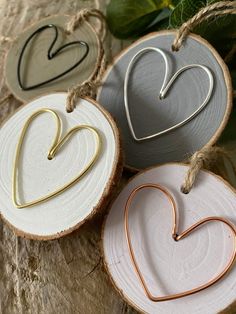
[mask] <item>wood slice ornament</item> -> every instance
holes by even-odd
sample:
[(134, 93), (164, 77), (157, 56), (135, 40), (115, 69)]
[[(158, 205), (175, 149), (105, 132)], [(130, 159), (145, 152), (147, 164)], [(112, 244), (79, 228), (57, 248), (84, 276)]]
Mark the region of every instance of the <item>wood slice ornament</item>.
[(2, 217), (14, 230), (18, 235), (30, 238), (46, 240), (60, 237), (73, 231), (102, 208), (107, 202), (121, 174), (122, 166), (120, 151), (119, 135), (115, 123), (107, 112), (94, 101), (88, 98), (79, 100), (73, 113), (67, 113), (65, 108), (67, 93), (52, 93), (33, 100), (21, 108), (5, 122), (1, 129), (0, 136), (1, 155), (0, 162), (0, 212)]
[[(14, 40), (6, 56), (5, 69), (6, 82), (8, 87), (15, 97), (23, 101), (28, 101), (35, 97), (56, 91), (64, 91), (73, 86), (77, 85), (94, 76), (96, 70), (95, 65), (101, 56), (100, 46), (101, 42), (90, 23), (84, 21), (69, 34), (66, 27), (73, 17), (66, 15), (57, 15), (43, 19), (29, 27)], [(68, 73), (55, 80), (43, 85), (30, 89), (29, 87), (37, 85), (61, 74), (72, 67), (81, 60), (80, 64)], [(51, 25), (55, 26), (56, 30), (52, 27), (47, 27), (42, 31), (35, 34), (26, 46), (24, 51), (22, 52), (23, 47), (31, 35), (42, 27)], [(20, 80), (25, 88), (20, 87), (17, 75), (18, 63), (22, 53), (22, 59), (19, 69), (19, 74)], [(73, 44), (68, 46), (69, 43), (77, 42), (83, 41), (87, 46), (79, 44)], [(55, 31), (58, 31), (58, 38), (55, 37)], [(59, 49), (58, 53), (55, 52)]]
[[(212, 279), (216, 278), (226, 266), (233, 262), (235, 255), (236, 192), (230, 185), (221, 178), (205, 170), (201, 170), (193, 188), (189, 194), (183, 194), (180, 189), (189, 166), (182, 164), (175, 163), (161, 165), (141, 172), (131, 179), (121, 192), (113, 204), (105, 222), (102, 240), (105, 265), (116, 288), (127, 301), (138, 310), (145, 313), (163, 313), (183, 314), (188, 313), (215, 314), (226, 308), (235, 300), (236, 288), (236, 268), (233, 263), (229, 272), (219, 281), (206, 289), (191, 295), (176, 299), (160, 302), (149, 299), (132, 262), (128, 244), (125, 223), (125, 207), (128, 203), (128, 218), (129, 232), (136, 261), (151, 295), (162, 297), (182, 293), (208, 283)], [(233, 231), (227, 225), (219, 221), (213, 220), (203, 224), (181, 239), (174, 241), (188, 228), (203, 219), (212, 216), (220, 217), (231, 223)], [(176, 226), (174, 220), (172, 204), (164, 192), (154, 187), (141, 188), (130, 198), (131, 192), (138, 187), (145, 185), (159, 185), (170, 194), (176, 206)]]
[[(115, 118), (120, 129), (123, 140), (127, 167), (141, 169), (165, 162), (174, 161), (181, 161), (195, 152), (206, 146), (215, 143), (227, 123), (232, 104), (232, 91), (230, 75), (226, 65), (213, 47), (205, 40), (199, 36), (192, 34), (188, 35), (183, 46), (177, 51), (173, 51), (171, 47), (176, 36), (176, 31), (161, 31), (144, 36), (122, 52), (108, 69), (103, 78), (103, 83), (98, 92), (97, 99)], [(210, 72), (210, 77), (206, 70)]]

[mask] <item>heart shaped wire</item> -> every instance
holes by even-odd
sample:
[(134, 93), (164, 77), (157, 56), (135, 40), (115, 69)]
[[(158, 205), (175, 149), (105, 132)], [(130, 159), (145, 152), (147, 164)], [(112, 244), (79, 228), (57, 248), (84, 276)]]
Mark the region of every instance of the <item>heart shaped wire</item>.
[[(61, 138), (61, 120), (57, 113), (53, 110), (46, 108), (44, 108), (37, 111), (30, 116), (26, 122), (23, 128), (17, 145), (15, 157), (13, 166), (12, 187), (12, 195), (13, 203), (16, 208), (25, 208), (33, 206), (39, 204), (52, 198), (60, 194), (68, 189), (73, 185), (79, 181), (91, 168), (95, 163), (101, 151), (101, 138), (98, 132), (94, 127), (87, 125), (82, 125), (76, 126), (71, 129)], [(57, 152), (72, 135), (84, 129), (86, 129), (93, 133), (96, 141), (96, 145), (94, 153), (92, 157), (85, 167), (82, 169), (78, 175), (66, 184), (54, 191), (36, 200), (27, 203), (21, 204), (18, 200), (17, 194), (18, 190), (18, 182), (17, 175), (19, 167), (19, 162), (20, 154), (25, 135), (27, 131), (29, 126), (34, 119), (41, 114), (46, 112), (52, 114), (56, 121), (57, 129), (55, 137), (52, 145), (50, 149), (47, 157), (49, 160), (53, 159)]]
[[(62, 77), (70, 72), (82, 63), (83, 61), (87, 56), (89, 52), (89, 47), (87, 43), (83, 41), (76, 41), (70, 42), (58, 48), (53, 52), (52, 50), (56, 43), (58, 38), (58, 27), (53, 24), (49, 24), (43, 26), (39, 28), (30, 35), (26, 40), (23, 46), (19, 56), (17, 67), (17, 75), (18, 83), (21, 89), (25, 91), (27, 91), (38, 88), (56, 80)], [(26, 86), (22, 83), (21, 74), (21, 68), (23, 56), (26, 49), (31, 40), (38, 34), (42, 32), (49, 28), (50, 28), (54, 29), (55, 35), (53, 40), (48, 50), (47, 56), (49, 61), (50, 60), (51, 60), (55, 57), (62, 51), (66, 48), (73, 45), (80, 45), (85, 47), (86, 49), (83, 55), (76, 63), (60, 74), (56, 75), (53, 77), (42, 82), (33, 85), (27, 86)]]
[[(145, 293), (150, 300), (155, 302), (172, 300), (194, 294), (207, 288), (211, 286), (220, 280), (229, 270), (233, 264), (235, 260), (236, 256), (236, 229), (234, 225), (229, 221), (221, 217), (213, 216), (204, 218), (199, 221), (188, 228), (179, 235), (177, 233), (177, 207), (175, 201), (173, 197), (167, 189), (160, 185), (151, 183), (149, 184), (144, 184), (137, 187), (132, 191), (128, 198), (125, 206), (124, 215), (124, 226), (128, 249), (132, 264), (143, 288)], [(162, 192), (167, 198), (171, 205), (172, 209), (173, 222), (172, 225), (172, 230), (171, 232), (173, 240), (178, 241), (186, 237), (187, 236), (199, 227), (204, 224), (214, 221), (220, 222), (225, 224), (229, 227), (232, 232), (233, 236), (234, 244), (233, 252), (228, 263), (220, 273), (208, 282), (190, 290), (185, 291), (180, 293), (173, 294), (159, 297), (153, 296), (147, 286), (146, 282), (138, 265), (134, 252), (131, 240), (129, 229), (129, 209), (133, 199), (137, 193), (141, 190), (146, 188), (153, 188), (158, 190)]]
[[(213, 77), (211, 72), (205, 65), (195, 64), (187, 65), (181, 68), (167, 81), (169, 72), (169, 67), (168, 60), (165, 53), (161, 49), (153, 47), (146, 47), (137, 52), (132, 58), (129, 64), (125, 75), (124, 82), (124, 99), (125, 109), (127, 120), (131, 133), (133, 137), (136, 141), (142, 141), (163, 135), (178, 128), (182, 126), (191, 120), (202, 111), (209, 101), (212, 94), (213, 88)], [(179, 75), (185, 71), (192, 68), (200, 68), (206, 72), (209, 80), (209, 89), (207, 93), (206, 97), (200, 106), (190, 115), (186, 118), (180, 122), (162, 131), (160, 131), (154, 134), (142, 137), (137, 137), (136, 133), (135, 133), (130, 114), (128, 96), (128, 84), (133, 65), (136, 60), (142, 55), (149, 51), (153, 51), (157, 52), (161, 55), (164, 60), (165, 66), (165, 71), (163, 83), (159, 95), (159, 99), (163, 99)]]

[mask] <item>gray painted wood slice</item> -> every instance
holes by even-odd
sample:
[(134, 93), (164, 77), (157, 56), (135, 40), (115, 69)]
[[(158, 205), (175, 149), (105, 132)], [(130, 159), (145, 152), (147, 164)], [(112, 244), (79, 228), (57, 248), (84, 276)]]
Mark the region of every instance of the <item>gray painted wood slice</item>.
[[(103, 84), (99, 90), (97, 98), (100, 104), (104, 106), (114, 117), (121, 131), (127, 166), (141, 169), (165, 162), (176, 161), (181, 161), (208, 144), (213, 144), (221, 133), (227, 121), (231, 109), (232, 95), (232, 90), (229, 72), (223, 61), (215, 50), (201, 37), (191, 34), (178, 52), (172, 52), (171, 47), (175, 35), (175, 31), (164, 31), (150, 34), (137, 41), (119, 55), (104, 75)], [(124, 104), (124, 95), (123, 91), (125, 72), (132, 57), (144, 47), (154, 47), (161, 48), (166, 54), (169, 62), (171, 75), (183, 66), (191, 64), (201, 64), (207, 66), (212, 72), (214, 79), (214, 86), (213, 93), (206, 107), (195, 117), (185, 125), (160, 137), (140, 142), (134, 140), (129, 129)], [(151, 50), (138, 58), (133, 67), (128, 86), (129, 105), (131, 118), (135, 132), (138, 137), (146, 136), (166, 129), (183, 120), (193, 113), (200, 105), (206, 96), (209, 84), (207, 75), (200, 69), (195, 68), (187, 70), (179, 76), (168, 93), (164, 100), (159, 100), (159, 94), (164, 78), (164, 63), (162, 57), (157, 53)]]
[[(6, 81), (9, 88), (16, 97), (23, 101), (27, 101), (38, 96), (55, 91), (65, 91), (69, 88), (82, 82), (90, 77), (95, 72), (95, 65), (99, 54), (97, 37), (91, 27), (87, 22), (83, 23), (70, 35), (66, 35), (65, 31), (66, 25), (70, 20), (72, 16), (64, 15), (55, 15), (42, 20), (30, 26), (15, 39), (10, 48), (6, 58), (5, 71)], [(57, 80), (41, 87), (28, 91), (24, 91), (19, 87), (17, 77), (17, 64), (21, 50), (27, 38), (40, 27), (48, 24), (53, 24), (57, 26), (59, 30), (58, 39), (53, 50), (54, 51), (59, 47), (68, 42), (79, 40), (87, 42), (89, 46), (89, 52), (87, 56), (79, 66), (69, 73)], [(48, 60), (47, 55), (48, 49), (54, 38), (54, 29), (48, 29), (34, 37), (27, 47), (22, 62), (22, 78), (25, 85), (33, 85), (46, 80), (61, 73), (70, 67), (78, 61), (84, 53), (85, 48), (80, 46), (69, 47), (60, 53), (52, 60)]]
[[(177, 205), (178, 229), (179, 233), (203, 218), (210, 216), (221, 216), (236, 224), (236, 194), (232, 187), (221, 178), (207, 171), (201, 171), (191, 192), (186, 195), (179, 191), (188, 168), (187, 164), (166, 164), (143, 171), (131, 179), (118, 196), (112, 205), (104, 226), (103, 235), (103, 245), (105, 265), (116, 288), (129, 304), (133, 305), (136, 309), (146, 313), (170, 314), (215, 314), (228, 307), (236, 298), (236, 265), (234, 264), (230, 272), (215, 285), (193, 295), (171, 301), (155, 302), (148, 299), (132, 265), (125, 236), (124, 221), (124, 208), (128, 197), (133, 189), (140, 185), (147, 183), (161, 184), (172, 194)], [(139, 267), (152, 294), (158, 296), (171, 294), (186, 291), (206, 282), (223, 270), (231, 255), (235, 239), (230, 229), (221, 223), (215, 222), (202, 226), (189, 236), (177, 242), (171, 238), (172, 220), (171, 206), (165, 195), (155, 189), (150, 188), (140, 191), (135, 197), (131, 205), (129, 213), (129, 226), (132, 244)]]
[[(120, 148), (118, 132), (115, 124), (108, 113), (100, 106), (92, 100), (86, 99), (78, 101), (77, 106), (73, 113), (67, 113), (65, 107), (67, 93), (54, 93), (36, 99), (21, 108), (9, 119), (3, 125), (0, 132), (0, 145), (1, 149), (0, 164), (0, 214), (19, 235), (35, 239), (49, 239), (56, 238), (71, 232), (96, 213), (107, 201), (111, 192), (118, 180), (117, 173), (121, 173), (122, 169), (119, 165), (120, 161)], [(49, 200), (29, 208), (17, 209), (14, 205), (12, 199), (12, 180), (13, 164), (17, 145), (21, 131), (26, 121), (33, 113), (42, 108), (54, 109), (59, 115), (62, 121), (62, 135), (66, 134), (72, 127), (83, 124), (87, 124), (96, 128), (101, 136), (102, 142), (101, 152), (98, 159), (89, 171), (75, 184), (61, 194)], [(44, 113), (36, 118), (30, 125), (22, 146), (19, 164), (20, 171), (18, 176), (20, 199), (25, 202), (32, 201), (48, 194), (63, 186), (75, 177), (88, 164), (94, 153), (96, 143), (93, 135), (85, 130), (73, 135), (65, 146), (60, 149), (52, 160), (47, 160), (47, 153), (52, 144), (56, 130), (56, 123), (50, 114)]]

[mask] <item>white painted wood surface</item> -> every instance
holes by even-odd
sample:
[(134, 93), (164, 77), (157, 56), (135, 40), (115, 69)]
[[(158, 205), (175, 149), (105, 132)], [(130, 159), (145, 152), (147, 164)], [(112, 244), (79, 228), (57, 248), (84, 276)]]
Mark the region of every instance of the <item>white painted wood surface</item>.
[[(232, 268), (231, 272), (218, 283), (211, 287), (194, 295), (176, 300), (156, 303), (151, 301), (147, 298), (131, 263), (124, 231), (124, 208), (126, 200), (133, 189), (141, 184), (150, 183), (160, 184), (166, 187), (174, 197), (178, 207), (179, 224), (178, 229), (182, 231), (202, 218), (209, 216), (222, 216), (236, 223), (236, 193), (218, 177), (202, 170), (195, 186), (187, 196), (179, 191), (188, 167), (180, 164), (167, 164), (142, 172), (131, 179), (121, 192), (113, 204), (106, 220), (103, 237), (104, 258), (109, 272), (116, 287), (128, 302), (145, 313), (174, 314), (193, 314), (197, 313), (206, 314), (215, 314), (228, 306), (235, 300), (236, 290), (236, 266)], [(234, 242), (231, 231), (221, 223), (213, 223), (203, 226), (186, 238), (178, 242), (174, 241), (171, 236), (172, 217), (171, 206), (164, 194), (154, 189), (144, 189), (135, 196), (129, 212), (129, 226), (134, 252), (147, 284), (154, 295), (165, 295), (184, 291), (195, 287), (206, 282), (222, 270), (231, 256)]]
[[(0, 133), (0, 145), (1, 149), (0, 166), (0, 213), (10, 224), (24, 235), (32, 237), (55, 237), (70, 231), (96, 211), (99, 210), (105, 190), (108, 189), (117, 166), (117, 157), (120, 149), (116, 131), (101, 108), (95, 106), (92, 102), (83, 99), (79, 100), (73, 113), (67, 113), (65, 107), (67, 93), (57, 93), (38, 98), (25, 105), (12, 116), (3, 126)], [(102, 143), (101, 152), (98, 159), (88, 172), (74, 185), (59, 195), (47, 201), (29, 208), (17, 209), (12, 202), (12, 174), (16, 148), (23, 127), (27, 119), (35, 112), (43, 108), (55, 109), (62, 121), (62, 136), (75, 126), (85, 124), (96, 128), (101, 137)], [(47, 160), (47, 153), (52, 144), (57, 128), (54, 118), (49, 113), (44, 113), (32, 121), (26, 134), (21, 151), (19, 166), (19, 201), (24, 202), (29, 202), (44, 196), (58, 189), (76, 177), (90, 161), (94, 154), (96, 147), (95, 137), (91, 132), (83, 130), (73, 136), (60, 150), (52, 160)]]

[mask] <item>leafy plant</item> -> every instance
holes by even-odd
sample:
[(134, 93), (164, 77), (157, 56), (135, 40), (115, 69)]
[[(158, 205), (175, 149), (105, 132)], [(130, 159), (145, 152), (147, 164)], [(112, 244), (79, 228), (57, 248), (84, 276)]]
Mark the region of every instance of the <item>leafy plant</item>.
[[(110, 29), (114, 36), (123, 39), (132, 38), (136, 38), (148, 32), (165, 28), (177, 28), (193, 16), (203, 7), (219, 1), (220, 0), (111, 0), (107, 8), (107, 21)], [(223, 47), (223, 53), (231, 48), (236, 39), (236, 21), (235, 14), (231, 16), (222, 17), (200, 24), (194, 31), (207, 39), (219, 49)], [(227, 46), (221, 44), (220, 42), (227, 40)]]
[[(212, 20), (206, 21), (202, 23), (194, 29), (194, 32), (199, 34), (205, 38), (209, 41), (216, 47), (218, 51), (224, 54), (232, 48), (232, 46), (236, 39), (236, 19), (234, 15), (229, 15), (227, 16), (219, 17)], [(203, 1), (195, 0), (181, 0), (176, 6), (170, 15), (169, 24), (169, 28), (177, 28), (181, 26), (184, 22), (188, 20), (194, 15), (203, 7), (214, 3), (220, 0), (207, 0)]]
[[(136, 37), (140, 35), (153, 23), (158, 24), (164, 20), (169, 18), (170, 12), (171, 7), (172, 9), (172, 4), (171, 0), (111, 0), (107, 8), (107, 20), (109, 27), (111, 31), (115, 36), (119, 38), (124, 39), (132, 37)], [(163, 9), (168, 9), (165, 10), (163, 15)], [(154, 22), (156, 18), (158, 21)]]

